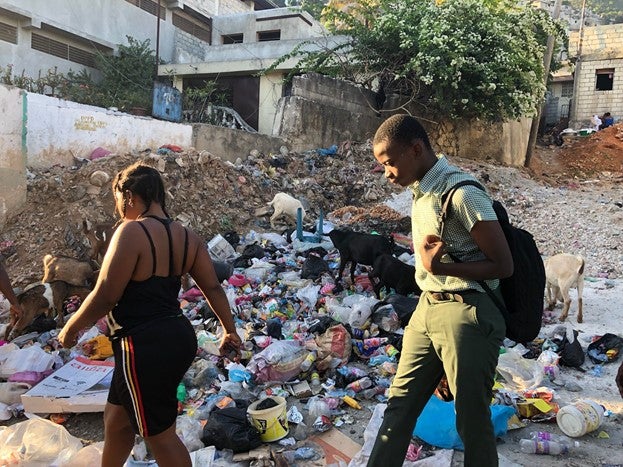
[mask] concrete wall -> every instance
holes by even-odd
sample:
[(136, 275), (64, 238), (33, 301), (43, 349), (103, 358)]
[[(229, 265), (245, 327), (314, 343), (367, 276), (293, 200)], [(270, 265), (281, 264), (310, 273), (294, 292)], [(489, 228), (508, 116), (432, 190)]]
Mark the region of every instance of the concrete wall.
[(272, 133), (286, 138), (292, 145), (293, 150), (301, 151), (321, 147), (327, 147), (348, 139), (358, 141), (362, 141), (372, 136), (382, 121), (367, 103), (373, 99), (373, 94), (360, 87), (347, 82), (315, 74), (306, 74), (293, 79), (291, 95), (280, 100)]
[(251, 12), (247, 14), (226, 15), (214, 17), (213, 22), (212, 45), (222, 44), (222, 36), (232, 34), (244, 34), (243, 43), (250, 43), (258, 42), (257, 33), (263, 31), (280, 31), (281, 40), (303, 39), (322, 36), (325, 32), (324, 28), (308, 13), (303, 11), (296, 11), (290, 8), (278, 8)]
[[(577, 128), (588, 125), (593, 114), (601, 115), (608, 111), (617, 119), (623, 118), (623, 24), (615, 24), (602, 26), (588, 27), (583, 30), (581, 45), (579, 34), (575, 32), (571, 33), (569, 40), (570, 56), (576, 56), (581, 53), (580, 60), (576, 63), (574, 97), (571, 119), (571, 125)], [(613, 90), (596, 90), (596, 71), (600, 69), (614, 69)]]
[(169, 5), (180, 4), (186, 5), (196, 11), (209, 17), (220, 15), (227, 15), (246, 12), (253, 11), (254, 7), (253, 1), (249, 0), (244, 1), (242, 0), (180, 0), (174, 1), (168, 0)]
[[(374, 94), (350, 83), (314, 74), (307, 74), (293, 79), (292, 95), (281, 99), (272, 134), (285, 138), (290, 143), (293, 150), (302, 151), (320, 147), (327, 147), (345, 140), (363, 141), (372, 137), (381, 123), (390, 114), (384, 113), (382, 117), (373, 110)], [(421, 120), (427, 130), (436, 149), (449, 155), (477, 159), (489, 158), (511, 165), (523, 165), (528, 141), (531, 119), (523, 119), (518, 122), (507, 122), (503, 124), (492, 125), (475, 122), (452, 122), (438, 121), (434, 117)]]
[(233, 163), (237, 158), (246, 159), (251, 151), (255, 149), (265, 154), (274, 153), (279, 153), (280, 148), (283, 146), (289, 147), (286, 141), (282, 138), (255, 133), (251, 133), (241, 130), (232, 129), (205, 124), (193, 124), (193, 133), (194, 147), (198, 150), (206, 150), (213, 154)]
[(48, 167), (55, 164), (70, 165), (73, 160), (73, 155), (87, 158), (94, 149), (101, 146), (115, 152), (122, 153), (137, 149), (150, 148), (154, 150), (164, 144), (174, 144), (189, 148), (192, 144), (192, 129), (190, 125), (161, 121), (146, 117), (139, 117), (41, 95), (28, 93), (27, 162), (28, 167)]
[(278, 105), (283, 93), (283, 73), (272, 73), (260, 76), (259, 91), (259, 101), (258, 132), (264, 134), (268, 135), (272, 134), (275, 118), (277, 111)]
[(3, 229), (7, 218), (13, 216), (26, 201), (27, 190), (26, 179), (26, 157), (22, 140), (26, 137), (25, 128), (27, 116), (24, 103), (25, 93), (19, 89), (12, 87), (0, 86), (0, 111), (2, 115), (2, 125), (0, 125), (0, 146), (2, 150), (0, 154), (0, 233)]
[(428, 133), (432, 144), (435, 149), (449, 155), (479, 160), (490, 159), (512, 166), (520, 166), (524, 164), (532, 118), (523, 118), (518, 121), (511, 121), (500, 124), (487, 124), (480, 122), (441, 122), (435, 123), (425, 120), (421, 120)]

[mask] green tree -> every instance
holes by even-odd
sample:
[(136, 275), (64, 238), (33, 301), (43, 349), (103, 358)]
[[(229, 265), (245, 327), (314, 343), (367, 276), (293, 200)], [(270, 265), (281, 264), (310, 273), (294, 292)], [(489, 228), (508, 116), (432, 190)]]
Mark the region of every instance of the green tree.
[(115, 106), (126, 109), (136, 107), (151, 108), (154, 73), (156, 62), (155, 53), (150, 47), (150, 40), (139, 41), (127, 35), (128, 45), (120, 44), (116, 55), (112, 56), (99, 55), (97, 59), (97, 66), (103, 74), (103, 79), (99, 84), (99, 88), (103, 94), (105, 106)]
[(451, 118), (475, 118), (491, 121), (499, 121), (534, 114), (545, 93), (543, 58), (546, 33), (564, 39), (564, 30), (543, 11), (530, 8), (523, 8), (511, 1), (489, 0), (485, 2), (477, 0), (369, 0), (352, 3), (347, 9), (328, 6), (323, 13), (324, 24), (334, 33), (348, 37), (345, 43), (329, 49), (314, 52), (305, 43), (291, 53), (302, 59), (293, 73), (315, 71), (351, 80), (385, 94), (400, 93), (433, 114), (443, 114)]

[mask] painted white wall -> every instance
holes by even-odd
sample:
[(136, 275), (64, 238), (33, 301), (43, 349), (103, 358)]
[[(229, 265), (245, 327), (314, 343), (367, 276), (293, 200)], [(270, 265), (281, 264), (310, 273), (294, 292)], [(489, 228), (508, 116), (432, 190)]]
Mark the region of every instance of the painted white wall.
[(56, 164), (69, 165), (73, 164), (73, 156), (88, 157), (95, 148), (102, 147), (117, 153), (124, 153), (132, 150), (150, 148), (154, 151), (163, 144), (174, 144), (184, 147), (192, 146), (192, 129), (191, 125), (173, 123), (111, 111), (102, 108), (85, 105), (33, 93), (28, 93), (28, 114), (26, 150), (27, 154), (27, 166), (38, 168), (49, 167)]
[(23, 91), (17, 88), (0, 85), (0, 110), (2, 114), (2, 125), (0, 125), (0, 172), (0, 231), (2, 231), (7, 217), (13, 215), (26, 200), (27, 188), (26, 183), (25, 154), (22, 150), (22, 133), (24, 113), (23, 108)]

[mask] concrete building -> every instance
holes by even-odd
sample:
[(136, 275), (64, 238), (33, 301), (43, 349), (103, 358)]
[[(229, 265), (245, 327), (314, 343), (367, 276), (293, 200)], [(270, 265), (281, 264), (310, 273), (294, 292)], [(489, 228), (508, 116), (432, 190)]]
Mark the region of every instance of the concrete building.
[(610, 112), (614, 116), (616, 121), (623, 118), (623, 24), (615, 24), (582, 28), (581, 32), (571, 32), (569, 39), (569, 56), (577, 57), (574, 75), (574, 88), (570, 119), (570, 124), (574, 127), (586, 126), (594, 114), (601, 115), (606, 112)]
[(12, 63), (14, 73), (36, 78), (55, 68), (61, 73), (66, 73), (70, 70), (79, 71), (84, 68), (97, 77), (97, 71), (94, 67), (96, 54), (113, 54), (119, 44), (128, 44), (127, 35), (142, 41), (149, 39), (151, 47), (158, 50), (159, 58), (168, 63), (186, 62), (203, 58), (203, 49), (210, 45), (212, 34), (212, 17), (220, 15), (228, 15), (253, 11), (256, 5), (266, 6), (266, 0), (259, 2), (248, 0), (160, 0), (160, 9), (158, 0), (0, 0), (0, 66), (5, 67)]
[(159, 66), (159, 75), (172, 77), (175, 86), (181, 90), (188, 87), (201, 87), (206, 80), (214, 80), (221, 89), (227, 90), (231, 96), (231, 105), (250, 126), (264, 134), (272, 134), (274, 121), (279, 101), (288, 91), (283, 84), (283, 78), (295, 65), (297, 59), (289, 59), (278, 65), (271, 73), (259, 75), (261, 71), (269, 67), (279, 58), (291, 52), (303, 42), (309, 50), (332, 46), (344, 40), (343, 37), (328, 35), (323, 27), (306, 12), (288, 8), (277, 8), (232, 15), (215, 16), (212, 20), (211, 46), (203, 50), (203, 57), (183, 57), (173, 62)]

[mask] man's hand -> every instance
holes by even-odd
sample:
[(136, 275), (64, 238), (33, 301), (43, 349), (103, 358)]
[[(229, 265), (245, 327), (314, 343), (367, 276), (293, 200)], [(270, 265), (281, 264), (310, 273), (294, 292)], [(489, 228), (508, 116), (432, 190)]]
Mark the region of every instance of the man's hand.
[(432, 274), (436, 274), (436, 266), (441, 262), (441, 258), (445, 252), (445, 245), (441, 238), (435, 235), (427, 235), (424, 239), (419, 248), (419, 252), (421, 259), (423, 268)]

